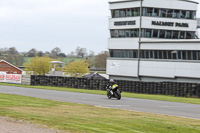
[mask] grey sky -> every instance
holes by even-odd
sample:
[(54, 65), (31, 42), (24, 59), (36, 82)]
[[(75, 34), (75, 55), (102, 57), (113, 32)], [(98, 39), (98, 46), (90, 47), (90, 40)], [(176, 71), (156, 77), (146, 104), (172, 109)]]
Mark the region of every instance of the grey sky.
[[(108, 0), (0, 0), (0, 48), (9, 47), (16, 47), (18, 51), (27, 51), (33, 48), (43, 51), (51, 51), (55, 47), (60, 47), (64, 53), (69, 53), (70, 51), (74, 51), (77, 46), (84, 47), (97, 53), (104, 50), (107, 50), (107, 39), (109, 38), (108, 23), (108, 19), (110, 15), (109, 9)], [(200, 17), (200, 7), (197, 15)]]

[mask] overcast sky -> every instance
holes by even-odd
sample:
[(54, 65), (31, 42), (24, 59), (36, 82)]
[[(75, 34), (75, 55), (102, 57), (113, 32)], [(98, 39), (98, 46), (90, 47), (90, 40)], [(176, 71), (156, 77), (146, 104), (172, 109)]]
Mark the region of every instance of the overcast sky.
[[(44, 52), (49, 51), (56, 47), (60, 47), (62, 51), (67, 54), (68, 53), (75, 50), (77, 46), (83, 47), (89, 50), (93, 50), (96, 54), (101, 51), (107, 50), (107, 40), (109, 37), (108, 23), (108, 19), (110, 15), (108, 1), (110, 0), (0, 0), (0, 48), (9, 47), (16, 47), (19, 52), (28, 51), (32, 48), (35, 48)], [(200, 7), (197, 15), (200, 17)]]

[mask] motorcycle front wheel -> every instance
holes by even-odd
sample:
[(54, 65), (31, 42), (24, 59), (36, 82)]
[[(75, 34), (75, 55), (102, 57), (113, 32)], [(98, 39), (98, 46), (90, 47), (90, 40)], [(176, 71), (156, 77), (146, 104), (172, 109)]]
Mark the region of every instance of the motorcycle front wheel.
[(111, 99), (111, 95), (109, 90), (108, 89), (107, 94), (108, 99)]

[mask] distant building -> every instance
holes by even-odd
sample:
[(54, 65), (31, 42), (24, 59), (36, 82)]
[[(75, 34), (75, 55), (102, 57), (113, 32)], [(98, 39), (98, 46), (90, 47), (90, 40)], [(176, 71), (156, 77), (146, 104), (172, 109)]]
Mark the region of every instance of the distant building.
[(4, 60), (0, 60), (0, 72), (3, 72), (9, 74), (22, 74), (23, 72), (24, 71), (19, 68)]
[(108, 40), (108, 47), (110, 54), (110, 58), (107, 59), (107, 74), (113, 79), (117, 79), (143, 81), (175, 81), (200, 82), (200, 39), (196, 36), (197, 26), (200, 26), (200, 20), (197, 21), (196, 14), (198, 7), (198, 2), (194, 0), (110, 0), (109, 4), (110, 4), (111, 17), (109, 20), (110, 37)]

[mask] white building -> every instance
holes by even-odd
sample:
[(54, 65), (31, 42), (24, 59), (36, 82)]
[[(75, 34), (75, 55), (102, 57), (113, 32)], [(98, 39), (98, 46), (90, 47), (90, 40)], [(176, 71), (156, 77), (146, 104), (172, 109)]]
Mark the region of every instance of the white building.
[(196, 33), (197, 29), (197, 23), (196, 14), (198, 2), (191, 0), (111, 0), (109, 3), (112, 16), (109, 21), (109, 27), (111, 36), (108, 40), (108, 46), (110, 53), (110, 58), (107, 59), (107, 73), (111, 78), (115, 79), (149, 81), (177, 81), (200, 82), (200, 38), (199, 40)]

